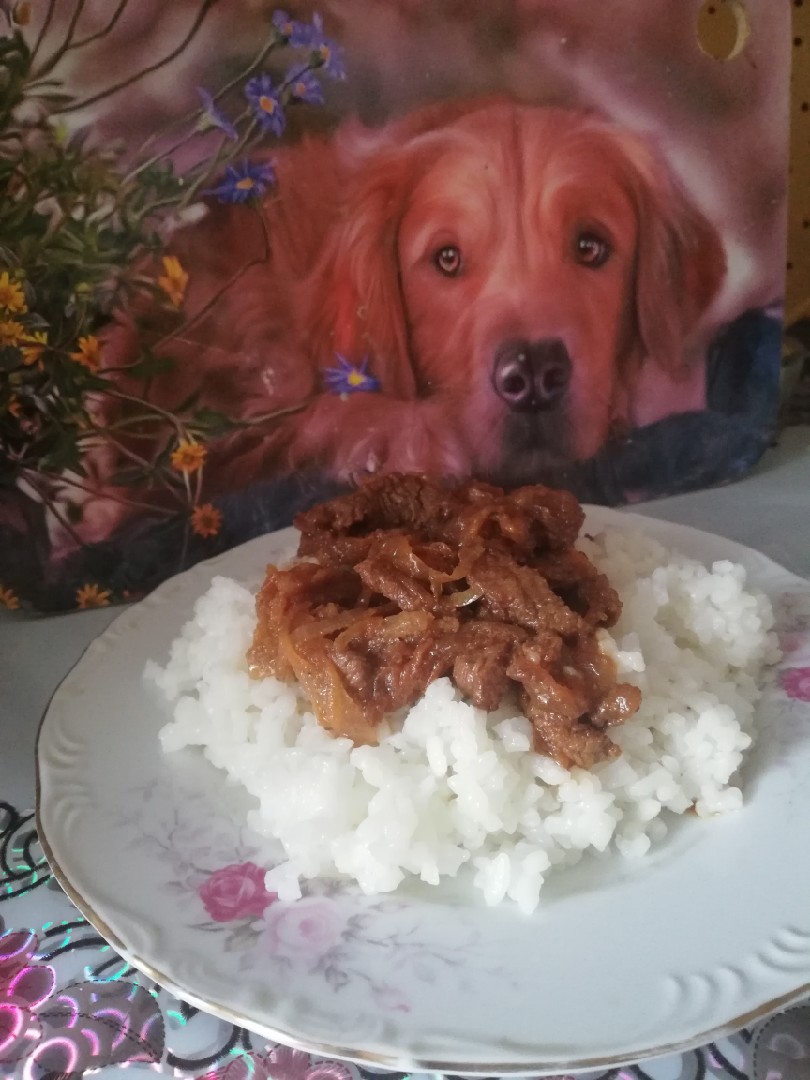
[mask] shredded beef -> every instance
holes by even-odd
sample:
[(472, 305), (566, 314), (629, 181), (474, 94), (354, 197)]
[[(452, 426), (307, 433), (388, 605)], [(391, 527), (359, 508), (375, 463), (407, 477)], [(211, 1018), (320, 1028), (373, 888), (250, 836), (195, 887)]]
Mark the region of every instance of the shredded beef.
[(574, 496), (537, 485), (510, 492), (476, 481), (447, 486), (418, 475), (386, 475), (298, 516), (299, 555), (308, 559), (283, 570), (270, 566), (257, 600), (258, 623), (248, 658), (251, 676), (299, 680), (322, 726), (357, 743), (375, 743), (384, 716), (415, 703), (432, 680), (448, 675), (473, 704), (490, 712), (509, 700), (517, 700), (534, 726), (535, 748), (567, 766), (589, 767), (619, 753), (607, 730), (635, 713), (641, 698), (636, 687), (616, 683), (615, 664), (600, 650), (596, 630), (613, 625), (622, 611), (618, 595), (583, 553), (573, 547), (585, 516)]

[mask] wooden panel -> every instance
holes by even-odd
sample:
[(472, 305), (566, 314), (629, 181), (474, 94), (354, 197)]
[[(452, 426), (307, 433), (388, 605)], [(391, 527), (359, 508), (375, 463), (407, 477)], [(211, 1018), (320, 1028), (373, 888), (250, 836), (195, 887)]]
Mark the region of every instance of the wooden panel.
[(793, 17), (793, 50), (791, 136), (791, 168), (789, 188), (789, 238), (788, 261), (787, 316), (788, 325), (800, 318), (810, 318), (810, 0), (794, 0)]

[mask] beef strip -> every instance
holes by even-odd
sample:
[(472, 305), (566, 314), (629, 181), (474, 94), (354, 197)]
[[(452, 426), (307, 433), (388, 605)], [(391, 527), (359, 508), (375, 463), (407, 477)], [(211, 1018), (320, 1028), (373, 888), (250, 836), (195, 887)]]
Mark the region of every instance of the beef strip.
[(500, 706), (512, 687), (512, 683), (506, 671), (515, 649), (529, 637), (528, 632), (520, 627), (479, 619), (464, 624), (458, 635), (457, 644), (459, 649), (454, 661), (452, 671), (453, 681), (462, 693), (469, 697), (475, 706), (491, 712)]
[(415, 703), (432, 680), (448, 675), (475, 706), (490, 711), (516, 696), (535, 728), (535, 748), (567, 766), (589, 767), (619, 753), (607, 730), (635, 713), (641, 700), (637, 688), (616, 682), (615, 664), (600, 650), (596, 629), (614, 624), (622, 609), (617, 593), (584, 554), (573, 547), (584, 517), (574, 496), (539, 486), (521, 488), (511, 493), (476, 480), (450, 486), (416, 475), (387, 475), (370, 480), (356, 490), (297, 516), (301, 536), (299, 555), (317, 559), (280, 570), (271, 566), (257, 600), (258, 623), (248, 658), (251, 675), (298, 679), (324, 727), (357, 743), (374, 743), (384, 715)]
[(507, 673), (521, 685), (524, 711), (535, 727), (535, 749), (552, 757), (567, 768), (574, 766), (589, 769), (599, 761), (617, 756), (620, 751), (605, 732), (606, 728), (622, 722), (638, 710), (641, 695), (636, 687), (615, 683), (615, 668), (612, 662), (599, 648), (595, 638), (581, 635), (573, 646), (563, 643), (559, 655), (550, 664), (548, 652), (533, 641), (527, 642), (514, 654)]
[(467, 578), (471, 587), (482, 594), (481, 608), (488, 616), (535, 631), (547, 629), (563, 636), (575, 634), (580, 630), (583, 621), (552, 590), (545, 578), (531, 567), (521, 565), (501, 555), (483, 551), (468, 570)]
[(572, 548), (562, 552), (546, 552), (534, 559), (531, 565), (543, 575), (556, 594), (563, 599), (568, 606), (581, 615), (586, 622), (593, 626), (611, 626), (617, 621), (621, 611), (621, 603), (617, 594), (604, 575), (599, 573), (584, 553)]

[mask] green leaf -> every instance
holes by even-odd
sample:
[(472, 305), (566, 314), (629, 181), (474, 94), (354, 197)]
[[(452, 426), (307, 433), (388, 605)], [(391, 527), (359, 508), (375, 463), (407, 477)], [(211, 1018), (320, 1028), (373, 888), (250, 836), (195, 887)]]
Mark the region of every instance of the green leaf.
[(10, 371), (20, 367), (22, 360), (20, 351), (15, 347), (4, 347), (0, 349), (0, 370)]
[(192, 419), (195, 426), (214, 436), (234, 430), (238, 425), (224, 413), (206, 407), (196, 410), (193, 414)]
[(109, 389), (112, 382), (111, 379), (92, 372), (88, 369), (74, 362), (75, 371), (71, 370), (71, 374), (74, 375), (74, 381), (80, 385), (82, 390), (96, 390), (103, 391)]
[(50, 452), (43, 457), (40, 464), (41, 469), (58, 473), (68, 470), (75, 470), (80, 463), (81, 455), (76, 439), (75, 433), (65, 431), (58, 436)]
[(141, 359), (127, 368), (127, 373), (132, 376), (145, 378), (166, 373), (174, 370), (176, 363), (173, 358), (166, 356), (158, 356), (147, 350)]
[(175, 416), (179, 416), (182, 414), (186, 413), (194, 407), (199, 399), (200, 395), (200, 388), (197, 388), (185, 399), (171, 410)]
[(73, 95), (64, 91), (52, 90), (50, 91), (42, 92), (38, 95), (39, 99), (54, 107), (64, 104), (72, 100)]

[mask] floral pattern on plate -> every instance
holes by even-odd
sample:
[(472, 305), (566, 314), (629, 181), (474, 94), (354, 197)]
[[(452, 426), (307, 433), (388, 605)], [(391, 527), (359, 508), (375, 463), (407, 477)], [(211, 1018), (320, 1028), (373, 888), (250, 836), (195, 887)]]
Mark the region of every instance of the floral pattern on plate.
[(790, 699), (803, 702), (810, 702), (810, 595), (805, 592), (788, 592), (783, 594), (775, 605), (778, 637), (783, 659), (779, 675), (780, 685)]
[[(540, 911), (530, 933), (513, 912), (487, 912), (457, 891), (405, 889), (395, 897), (367, 898), (332, 880), (309, 881), (301, 900), (287, 905), (263, 889), (259, 871), (278, 864), (280, 852), (245, 826), (247, 804), (199, 754), (167, 762), (158, 749), (157, 731), (166, 718), (144, 693), (140, 676), (147, 658), (161, 657), (213, 573), (252, 581), (290, 538), (280, 534), (254, 542), (166, 583), (142, 604), (125, 613), (91, 648), (55, 697), (40, 740), (41, 816), (49, 843), (69, 882), (78, 829), (93, 891), (83, 892), (87, 913), (99, 912), (129, 957), (141, 957), (167, 985), (267, 1035), (275, 1033), (326, 1057), (331, 1052), (390, 1068), (496, 1071), (499, 1065), (561, 1072), (573, 1062), (627, 1060), (647, 1047), (691, 1044), (689, 1031), (726, 1031), (725, 1019), (755, 1010), (779, 994), (794, 993), (810, 960), (810, 925), (795, 901), (795, 876), (807, 870), (773, 849), (773, 814), (792, 837), (800, 821), (784, 815), (783, 792), (802, 792), (797, 773), (810, 750), (807, 702), (772, 684), (763, 700), (773, 737), (753, 747), (751, 776), (756, 790), (744, 827), (728, 826), (736, 845), (756, 832), (758, 879), (747, 873), (744, 891), (755, 927), (756, 949), (725, 919), (723, 935), (707, 934), (683, 961), (683, 934), (661, 938), (651, 918), (626, 920), (620, 936), (598, 932), (606, 901), (620, 917), (632, 905), (698, 926), (706, 901), (720, 902), (705, 886), (722, 830), (697, 822), (673, 832), (673, 842), (651, 859), (644, 874), (609, 860), (572, 868), (574, 884), (549, 893), (554, 933)], [(748, 560), (754, 582), (780, 601), (778, 629), (789, 647), (782, 672), (807, 667), (809, 593), (803, 583), (765, 558), (713, 536), (644, 519), (644, 530), (695, 557)], [(612, 985), (625, 964), (628, 944), (639, 952), (633, 977), (620, 980), (632, 1000), (627, 1053), (614, 1040), (615, 1018), (602, 1007)], [(589, 978), (569, 981), (568, 992), (547, 996), (539, 1013), (532, 1004), (539, 969), (563, 991), (573, 930), (581, 936)], [(124, 687), (124, 698), (113, 716), (108, 706)], [(593, 521), (613, 521), (610, 510), (598, 510)], [(690, 889), (674, 888), (680, 874), (688, 874)], [(669, 952), (663, 962), (652, 949), (653, 941)], [(703, 1008), (705, 986), (717, 984)], [(113, 860), (119, 874), (107, 878)]]
[[(264, 887), (264, 872), (277, 864), (281, 852), (273, 842), (258, 846), (259, 837), (236, 824), (233, 816), (212, 817), (205, 788), (201, 789), (196, 775), (189, 781), (168, 773), (150, 785), (133, 788), (121, 803), (130, 809), (120, 811), (119, 827), (129, 850), (145, 850), (168, 875), (162, 886), (188, 913), (189, 928), (218, 936), (223, 951), (240, 954), (239, 969), (247, 974), (263, 972), (271, 960), (275, 974), (296, 980), (316, 975), (336, 992), (351, 986), (353, 994), (381, 1013), (410, 1013), (412, 995), (405, 986), (431, 985), (452, 971), (459, 993), (467, 988), (466, 962), (474, 956), (483, 967), (480, 935), (460, 910), (451, 940), (431, 940), (430, 935), (416, 934), (408, 903), (394, 896), (366, 897), (354, 886), (329, 878), (304, 882), (301, 900), (285, 903)], [(494, 986), (513, 982), (508, 972), (492, 964), (487, 972)], [(385, 975), (388, 971), (400, 973), (399, 981)]]
[[(335, 1060), (326, 1060), (252, 1035), (246, 1029), (221, 1021), (173, 997), (120, 958), (79, 914), (51, 877), (38, 843), (32, 816), (0, 802), (0, 1075), (6, 1080), (42, 1080), (59, 1076), (79, 1080), (91, 1075), (99, 1080), (133, 1080), (160, 1075), (210, 1080), (404, 1080), (401, 1073), (385, 1073)], [(768, 1023), (682, 1055), (674, 1055), (631, 1068), (588, 1073), (589, 1080), (764, 1080), (804, 1080), (800, 1067), (810, 1055), (808, 1007), (798, 1007), (771, 1019)], [(228, 873), (220, 913), (234, 913), (236, 874)], [(426, 1074), (414, 1074), (413, 1080), (433, 1080)], [(778, 1072), (773, 1067), (777, 1055), (781, 1063)]]

